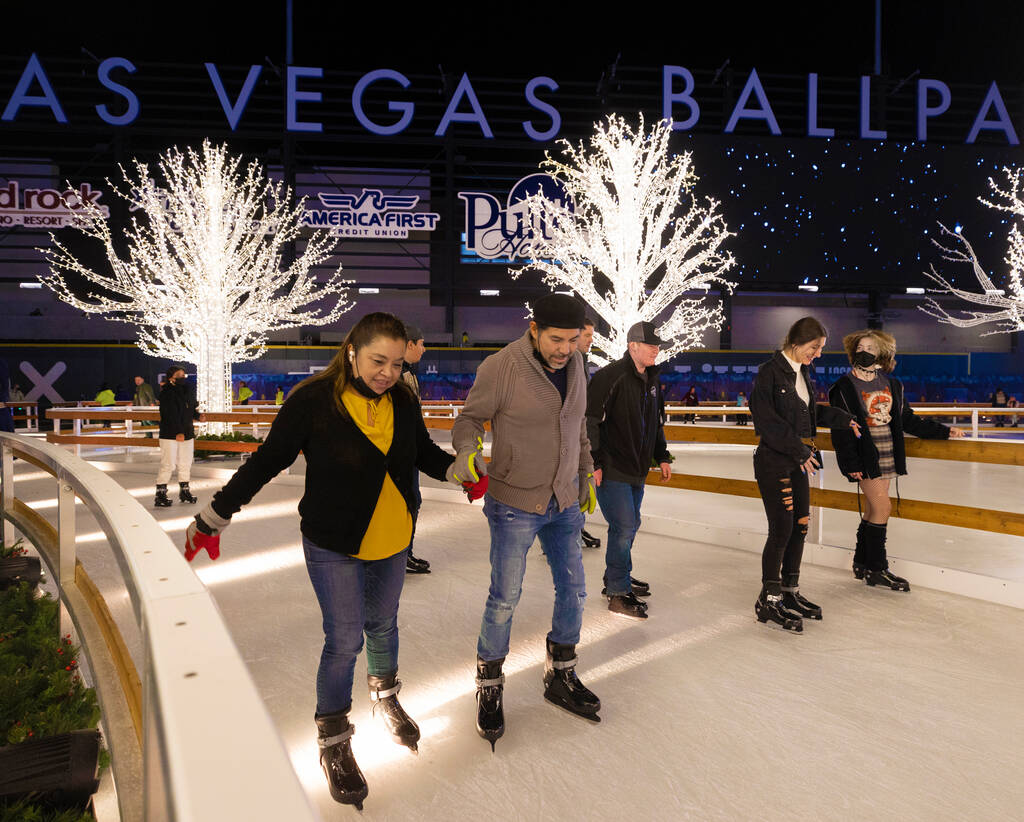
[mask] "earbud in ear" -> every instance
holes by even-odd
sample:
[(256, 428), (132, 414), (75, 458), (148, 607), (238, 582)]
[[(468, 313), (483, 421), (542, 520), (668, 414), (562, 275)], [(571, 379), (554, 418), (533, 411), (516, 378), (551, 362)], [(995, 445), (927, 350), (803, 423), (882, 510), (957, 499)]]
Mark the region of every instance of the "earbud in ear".
[(350, 348), (348, 352), (348, 357), (350, 361), (354, 361), (354, 351)]

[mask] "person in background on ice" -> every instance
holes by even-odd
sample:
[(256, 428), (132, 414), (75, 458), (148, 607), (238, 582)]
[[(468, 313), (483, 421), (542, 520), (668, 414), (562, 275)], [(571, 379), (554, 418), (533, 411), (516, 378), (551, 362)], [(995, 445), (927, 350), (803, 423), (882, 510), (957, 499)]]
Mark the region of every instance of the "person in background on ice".
[(844, 336), (843, 345), (853, 369), (839, 378), (829, 391), (829, 404), (855, 415), (863, 434), (858, 439), (845, 427), (833, 427), (832, 439), (840, 471), (864, 493), (864, 508), (857, 531), (853, 570), (856, 579), (864, 579), (869, 586), (881, 585), (896, 591), (910, 591), (908, 581), (889, 572), (886, 548), (887, 524), (891, 512), (890, 481), (907, 472), (904, 432), (926, 439), (963, 438), (964, 432), (928, 418), (917, 416), (906, 399), (903, 384), (894, 376), (896, 344), (893, 336), (880, 330), (866, 329)]
[(810, 366), (822, 353), (826, 340), (826, 330), (814, 317), (803, 317), (789, 329), (782, 348), (768, 361), (759, 366), (750, 400), (754, 428), (761, 440), (754, 453), (754, 472), (768, 520), (768, 536), (762, 553), (762, 588), (755, 605), (755, 613), (759, 622), (790, 631), (803, 632), (803, 618), (821, 620), (822, 609), (799, 593), (800, 566), (809, 522), (809, 477), (822, 468), (822, 460), (814, 440), (819, 419), (834, 430), (850, 428), (855, 436), (860, 436), (860, 427), (852, 413), (814, 402), (816, 394)]
[(276, 386), (275, 389), (275, 400), (274, 398), (275, 405), (280, 406), (283, 404), (285, 396), (283, 390), (281, 386)]
[[(990, 401), (993, 408), (1007, 408), (1008, 398), (1002, 387), (997, 387), (991, 396)], [(1005, 427), (1005, 419), (1002, 414), (992, 415), (994, 417), (995, 427)]]
[[(417, 374), (417, 366), (425, 352), (425, 345), (423, 332), (415, 325), (406, 323), (407, 342), (402, 374), (402, 379), (415, 396), (419, 404), (421, 398)], [(410, 541), (409, 548), (406, 559), (406, 572), (414, 574), (430, 574), (430, 563), (426, 560), (413, 555), (413, 544), (415, 533), (415, 528), (419, 510), (422, 504), (418, 471), (413, 471), (413, 490), (415, 506), (413, 513), (413, 537)]]
[(421, 730), (398, 703), (398, 608), (405, 577), (406, 553), (412, 537), (414, 508), (413, 472), (420, 469), (436, 479), (452, 481), (453, 456), (437, 447), (427, 434), (416, 398), (400, 378), (407, 343), (405, 325), (390, 313), (369, 313), (357, 322), (326, 369), (294, 386), (273, 422), (267, 438), (187, 528), (186, 559), (205, 547), (214, 559), (219, 553), (219, 536), (234, 516), (259, 490), (303, 453), (306, 460), (305, 490), (298, 507), (306, 567), (322, 613), (325, 638), (316, 679), (316, 721), (321, 764), (334, 800), (361, 808), (369, 790), (350, 746), (355, 728), (349, 720), (355, 663), (366, 639), (369, 695), (394, 741), (416, 752)]
[[(683, 405), (689, 407), (699, 407), (700, 403), (698, 398), (696, 386), (692, 385), (683, 399)], [(689, 414), (684, 416), (684, 422), (696, 423), (696, 415)]]
[[(584, 317), (584, 325), (581, 331), (577, 346), (583, 358), (584, 372), (589, 383), (590, 377), (588, 355), (592, 346), (595, 326), (593, 320), (588, 317)], [(581, 532), (582, 545), (587, 548), (599, 548), (601, 545), (601, 540), (588, 533), (585, 528)]]
[(641, 520), (640, 509), (647, 477), (653, 461), (659, 465), (663, 483), (671, 477), (671, 460), (664, 434), (664, 402), (656, 359), (665, 341), (658, 337), (652, 322), (637, 322), (627, 332), (627, 351), (622, 358), (598, 370), (589, 385), (586, 420), (593, 461), (597, 500), (608, 526), (603, 594), (609, 597), (609, 611), (640, 619), (647, 619), (648, 604), (637, 597), (650, 596), (650, 584), (632, 577), (631, 549)]
[(195, 436), (194, 421), (205, 421), (205, 417), (199, 413), (195, 394), (188, 382), (184, 369), (179, 366), (173, 366), (166, 372), (166, 381), (161, 390), (159, 402), (160, 410), (159, 445), (161, 459), (156, 481), (156, 492), (154, 503), (155, 507), (168, 507), (173, 504), (167, 494), (167, 484), (176, 467), (179, 481), (179, 501), (194, 504), (199, 501), (189, 492), (190, 474), (193, 461)]
[(582, 511), (593, 512), (596, 502), (592, 460), (585, 426), (586, 380), (577, 343), (584, 320), (583, 304), (569, 295), (551, 294), (538, 299), (533, 307), (533, 319), (524, 335), (481, 362), (473, 386), (451, 432), (457, 456), (455, 475), (474, 479), (486, 471), (481, 458), (485, 422), (491, 421), (492, 441), (491, 481), (484, 508), (490, 530), (491, 581), (477, 647), (477, 731), (492, 746), (504, 733), (502, 665), (509, 651), (513, 613), (520, 599), (528, 551), (538, 537), (551, 571), (556, 594), (551, 629), (546, 638), (545, 699), (591, 721), (599, 721), (600, 700), (578, 679), (574, 669), (586, 594), (580, 535), (584, 519)]
[(133, 406), (153, 406), (157, 405), (157, 400), (153, 388), (146, 382), (142, 376), (138, 375), (133, 377), (135, 388), (132, 401)]
[[(1019, 402), (1015, 396), (1011, 396), (1007, 402), (1007, 408), (1015, 409), (1019, 407)], [(1019, 423), (1018, 422), (1018, 415), (1013, 413), (1012, 418), (1012, 427), (1017, 428)]]
[(114, 392), (107, 383), (103, 383), (94, 400), (100, 407), (111, 407), (116, 404), (116, 400)]
[(12, 433), (14, 432), (13, 410), (11, 406), (9, 370), (5, 361), (0, 358), (0, 431)]
[[(745, 392), (740, 391), (737, 397), (736, 406), (740, 408), (746, 408), (748, 404), (747, 398)], [(736, 425), (747, 426), (748, 418), (747, 414), (738, 414), (736, 417)]]
[(246, 381), (241, 381), (239, 385), (237, 404), (242, 405), (247, 405), (250, 399), (253, 395), (253, 391), (248, 387)]

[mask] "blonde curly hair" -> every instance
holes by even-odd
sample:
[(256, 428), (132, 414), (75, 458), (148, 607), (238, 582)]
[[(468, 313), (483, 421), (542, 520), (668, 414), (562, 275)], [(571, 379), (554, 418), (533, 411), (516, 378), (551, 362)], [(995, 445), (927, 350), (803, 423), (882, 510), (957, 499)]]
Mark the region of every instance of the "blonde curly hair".
[(852, 366), (854, 362), (854, 356), (862, 339), (869, 337), (874, 339), (879, 349), (878, 362), (885, 373), (893, 372), (895, 365), (896, 342), (893, 336), (883, 331), (875, 329), (863, 329), (847, 335), (843, 338), (843, 347)]

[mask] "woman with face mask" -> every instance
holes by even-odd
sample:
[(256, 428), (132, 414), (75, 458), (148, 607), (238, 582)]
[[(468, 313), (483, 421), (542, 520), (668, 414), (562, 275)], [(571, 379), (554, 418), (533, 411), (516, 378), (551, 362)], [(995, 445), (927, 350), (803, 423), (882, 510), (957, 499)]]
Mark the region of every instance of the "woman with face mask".
[(891, 510), (889, 491), (891, 479), (907, 474), (904, 438), (904, 431), (921, 438), (940, 439), (964, 437), (963, 431), (914, 414), (905, 396), (902, 383), (890, 374), (895, 366), (896, 339), (883, 331), (868, 329), (848, 334), (842, 342), (853, 369), (835, 383), (829, 391), (829, 404), (855, 414), (864, 434), (859, 439), (852, 437), (846, 429), (832, 429), (832, 438), (840, 471), (852, 482), (857, 482), (864, 495), (864, 508), (857, 532), (853, 571), (856, 579), (864, 579), (869, 586), (881, 585), (896, 591), (910, 591), (908, 581), (889, 572), (886, 548), (887, 523)]
[(413, 475), (417, 469), (436, 479), (454, 481), (455, 457), (435, 446), (426, 430), (417, 399), (400, 378), (407, 344), (405, 324), (389, 313), (370, 313), (356, 323), (327, 369), (293, 387), (276, 417), (267, 438), (187, 528), (186, 556), (189, 560), (204, 546), (214, 559), (219, 553), (219, 534), (263, 486), (292, 463), (301, 451), (306, 461), (305, 490), (298, 507), (306, 567), (322, 613), (324, 643), (316, 680), (316, 721), (321, 764), (333, 799), (361, 808), (369, 790), (351, 749), (354, 727), (349, 720), (356, 659), (365, 642), (370, 699), (394, 741), (416, 751), (421, 731), (398, 702), (398, 609), (412, 533), (414, 512)]

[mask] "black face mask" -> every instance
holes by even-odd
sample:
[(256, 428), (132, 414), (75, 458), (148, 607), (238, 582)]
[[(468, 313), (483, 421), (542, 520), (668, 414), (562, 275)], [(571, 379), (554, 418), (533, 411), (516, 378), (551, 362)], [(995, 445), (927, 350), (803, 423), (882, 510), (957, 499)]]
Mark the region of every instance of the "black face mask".
[(854, 356), (854, 365), (865, 370), (869, 368), (877, 363), (877, 356), (866, 351), (857, 351)]
[(362, 377), (355, 377), (351, 383), (352, 387), (361, 395), (369, 399), (379, 399), (383, 394), (379, 394), (366, 384)]

